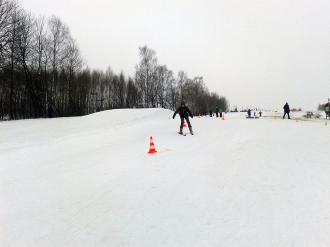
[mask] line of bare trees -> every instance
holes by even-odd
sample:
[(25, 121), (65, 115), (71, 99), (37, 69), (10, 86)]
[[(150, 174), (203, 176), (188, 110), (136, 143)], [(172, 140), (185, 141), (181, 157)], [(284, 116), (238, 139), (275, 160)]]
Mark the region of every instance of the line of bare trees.
[(80, 115), (85, 113), (86, 86), (77, 80), (83, 75), (78, 74), (83, 66), (83, 60), (75, 40), (71, 37), (69, 29), (59, 18), (52, 16), (47, 20), (43, 17), (37, 18), (22, 9), (18, 1), (14, 0), (0, 0), (0, 115), (1, 119), (7, 118), (11, 119), (32, 118), (45, 117), (48, 107), (52, 105), (56, 108), (58, 116)]
[(184, 71), (179, 72), (176, 79), (173, 74), (165, 65), (158, 65), (155, 51), (146, 47), (139, 48), (140, 56), (140, 61), (136, 68), (134, 78), (126, 78), (123, 72), (116, 74), (109, 67), (105, 72), (100, 70), (90, 70), (86, 65), (76, 42), (71, 36), (69, 28), (56, 15), (46, 19), (42, 17), (37, 18), (23, 9), (17, 0), (0, 0), (0, 119), (19, 119), (47, 117), (47, 111), (51, 106), (54, 110), (55, 117), (78, 116), (89, 114), (98, 110), (103, 110), (121, 108), (146, 107), (160, 107), (174, 110), (178, 106), (181, 100), (185, 100), (196, 115), (204, 107), (208, 109), (216, 106), (220, 109), (227, 109), (228, 104), (226, 98), (220, 96), (216, 93), (210, 93), (204, 84), (202, 76), (189, 79)]
[(184, 71), (179, 71), (177, 77), (175, 78), (172, 71), (167, 68), (166, 65), (158, 65), (155, 51), (151, 50), (146, 46), (139, 48), (141, 62), (136, 67), (135, 77), (134, 79), (137, 90), (137, 104), (146, 107), (160, 107), (173, 110), (177, 108), (183, 99), (195, 115), (196, 114), (201, 113), (203, 108), (215, 110), (215, 106), (226, 111), (228, 108), (228, 102), (225, 97), (221, 97), (216, 93), (210, 93), (204, 82), (203, 77), (195, 77), (191, 80)]

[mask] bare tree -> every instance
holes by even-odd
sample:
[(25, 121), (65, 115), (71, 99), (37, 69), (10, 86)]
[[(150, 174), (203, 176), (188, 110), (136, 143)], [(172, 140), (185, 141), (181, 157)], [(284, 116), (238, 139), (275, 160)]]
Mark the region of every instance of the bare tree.
[(186, 92), (184, 91), (188, 78), (187, 74), (183, 71), (179, 71), (178, 73), (177, 82), (177, 88), (179, 96), (180, 101), (181, 100), (185, 98), (186, 94)]
[(53, 101), (58, 102), (58, 94), (57, 90), (58, 82), (58, 74), (64, 61), (69, 55), (67, 47), (69, 44), (71, 39), (69, 29), (58, 17), (52, 16), (48, 21), (48, 27), (49, 33), (48, 31), (49, 47), (48, 51), (49, 53), (49, 57), (52, 69), (52, 89), (51, 89)]
[(140, 54), (141, 59), (139, 65), (136, 65), (135, 82), (138, 89), (139, 103), (146, 107), (150, 107), (154, 105), (156, 100), (155, 79), (155, 73), (157, 66), (157, 60), (155, 51), (151, 50), (146, 46), (139, 48)]
[(132, 78), (129, 78), (127, 84), (126, 105), (127, 108), (131, 108), (135, 106), (136, 106), (137, 98), (137, 89)]
[(10, 119), (15, 119), (16, 117), (15, 98), (16, 98), (15, 91), (17, 89), (17, 85), (15, 85), (15, 78), (17, 74), (16, 72), (18, 68), (17, 68), (19, 56), (18, 47), (18, 39), (20, 30), (20, 26), (22, 23), (20, 19), (21, 17), (21, 10), (18, 6), (14, 6), (10, 11), (9, 30), (4, 32), (7, 34), (6, 41), (6, 45), (4, 49), (5, 56), (2, 62), (4, 69), (9, 71), (9, 82), (10, 86), (9, 101), (9, 113)]
[(113, 87), (114, 103), (117, 109), (118, 108), (123, 108), (125, 107), (126, 89), (126, 82), (125, 77), (123, 72), (121, 72), (119, 76), (114, 76), (113, 81)]
[[(0, 0), (0, 62), (4, 60), (3, 59), (3, 53), (6, 49), (7, 45), (10, 41), (9, 37), (11, 36), (11, 33), (13, 21), (13, 15), (17, 10), (19, 6), (17, 1), (15, 0)], [(2, 64), (0, 63), (0, 64), (0, 69)]]
[(30, 14), (22, 11), (21, 17), (20, 34), (18, 38), (19, 56), (19, 62), (23, 72), (25, 80), (24, 79), (25, 84), (24, 84), (29, 94), (29, 98), (32, 106), (34, 117), (45, 117), (45, 93), (46, 89), (42, 79), (41, 70), (41, 64), (39, 56), (40, 54), (36, 53), (36, 44), (40, 45), (38, 39), (38, 31), (37, 20)]
[(78, 81), (75, 80), (76, 78), (77, 73), (82, 69), (83, 64), (83, 60), (80, 52), (75, 40), (69, 38), (69, 42), (67, 48), (66, 46), (66, 51), (67, 57), (64, 61), (65, 68), (66, 72), (66, 74), (68, 74), (67, 82), (68, 104), (68, 109), (69, 115), (77, 115), (76, 108), (76, 104), (74, 103), (76, 100), (74, 96), (77, 90), (77, 87)]
[(169, 107), (168, 100), (168, 95), (169, 97), (170, 93), (168, 90), (168, 84), (172, 84), (173, 78), (173, 73), (167, 69), (166, 65), (162, 66), (158, 66), (156, 70), (156, 90), (157, 102), (157, 106), (159, 106), (159, 105), (163, 108), (167, 108)]
[(77, 77), (77, 81), (80, 81), (77, 85), (77, 107), (76, 112), (77, 110), (77, 115), (85, 115), (90, 113), (90, 105), (91, 99), (90, 95), (91, 83), (92, 79), (91, 78), (91, 73), (89, 68), (86, 68), (79, 73), (78, 73)]
[(100, 70), (94, 70), (92, 71), (91, 80), (91, 89), (90, 87), (91, 93), (90, 91), (91, 99), (91, 111), (94, 112), (97, 110), (99, 102), (100, 92), (101, 91), (100, 88), (102, 82), (103, 72)]
[(107, 107), (108, 109), (112, 109), (113, 107), (112, 97), (112, 93), (113, 85), (112, 85), (114, 74), (111, 68), (109, 67), (108, 67), (105, 73), (105, 77), (104, 80), (106, 88), (104, 97), (106, 100)]
[(49, 57), (49, 53), (46, 52), (49, 47), (49, 40), (47, 37), (46, 20), (44, 17), (40, 17), (37, 19), (35, 19), (34, 24), (33, 40), (32, 51), (32, 56), (33, 62), (34, 72), (36, 79), (40, 84), (39, 87), (43, 94), (43, 100), (42, 104), (44, 115), (46, 115), (46, 110), (51, 104), (48, 95), (48, 86), (49, 86), (48, 82), (49, 78), (48, 77)]

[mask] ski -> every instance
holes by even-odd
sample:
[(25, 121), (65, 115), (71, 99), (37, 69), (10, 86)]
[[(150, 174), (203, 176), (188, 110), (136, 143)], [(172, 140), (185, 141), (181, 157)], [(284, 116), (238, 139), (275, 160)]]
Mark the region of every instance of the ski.
[[(188, 134), (182, 134), (184, 133), (180, 134), (178, 131), (177, 133), (183, 136), (186, 136)], [(191, 133), (189, 134), (193, 135), (195, 134)]]

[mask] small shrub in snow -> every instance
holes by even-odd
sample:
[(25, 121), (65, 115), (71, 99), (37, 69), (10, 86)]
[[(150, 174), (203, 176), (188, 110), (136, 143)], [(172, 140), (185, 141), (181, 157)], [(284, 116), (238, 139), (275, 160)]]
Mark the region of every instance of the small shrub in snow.
[(302, 116), (305, 118), (319, 118), (322, 116), (318, 113), (314, 114), (313, 112), (309, 112), (309, 111), (304, 115)]
[(312, 118), (313, 114), (312, 112), (308, 112), (304, 115), (302, 116), (305, 118)]

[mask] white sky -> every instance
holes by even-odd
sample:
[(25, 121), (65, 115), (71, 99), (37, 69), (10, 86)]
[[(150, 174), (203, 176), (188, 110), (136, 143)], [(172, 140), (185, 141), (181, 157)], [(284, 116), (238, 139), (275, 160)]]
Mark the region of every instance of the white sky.
[(128, 76), (134, 76), (134, 66), (139, 63), (139, 47), (146, 46), (156, 51), (159, 65), (165, 65), (174, 72), (175, 78), (180, 70), (187, 72), (189, 78), (196, 76), (203, 76), (206, 85), (210, 91), (226, 97), (230, 103), (231, 108), (236, 105), (240, 109), (248, 107), (258, 107), (264, 109), (281, 109), (287, 101), (292, 109), (300, 107), (304, 110), (316, 110), (319, 103), (326, 103), (330, 95), (330, 1), (308, 1), (280, 0), (276, 1), (198, 0), (92, 0), (21, 0), (24, 8), (38, 15), (49, 17), (56, 14), (70, 29), (72, 37), (76, 39), (83, 56), (91, 69), (105, 70), (109, 66), (118, 74), (121, 70)]

